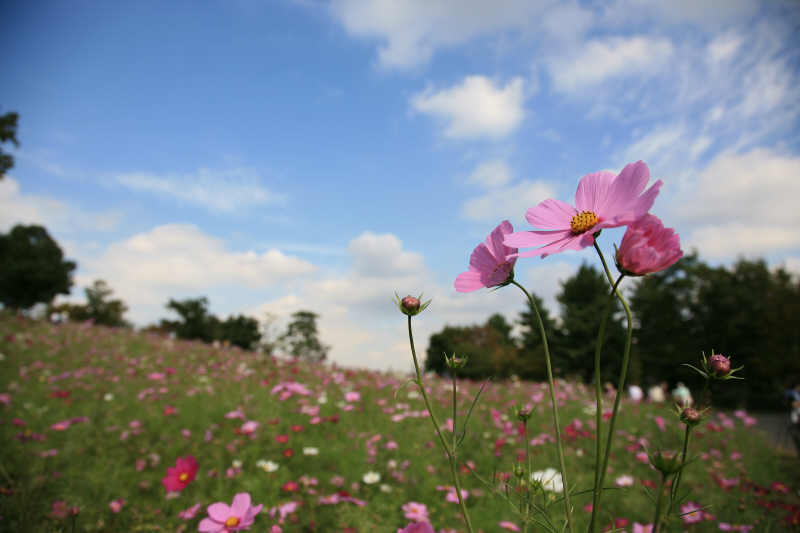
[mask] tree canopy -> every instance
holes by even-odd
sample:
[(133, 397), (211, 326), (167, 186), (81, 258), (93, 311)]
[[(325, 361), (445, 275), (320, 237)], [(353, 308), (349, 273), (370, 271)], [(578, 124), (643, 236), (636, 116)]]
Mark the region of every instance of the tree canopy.
[(18, 116), (17, 112), (9, 112), (0, 116), (0, 179), (2, 179), (7, 171), (14, 166), (14, 160), (11, 155), (3, 152), (1, 145), (5, 143), (10, 142), (17, 146), (19, 145), (16, 135)]
[(4, 306), (15, 310), (28, 309), (38, 303), (50, 303), (57, 294), (69, 294), (73, 282), (71, 276), (76, 266), (74, 262), (65, 260), (63, 252), (44, 227), (36, 225), (27, 226), (17, 225), (7, 234), (0, 234), (0, 301)]

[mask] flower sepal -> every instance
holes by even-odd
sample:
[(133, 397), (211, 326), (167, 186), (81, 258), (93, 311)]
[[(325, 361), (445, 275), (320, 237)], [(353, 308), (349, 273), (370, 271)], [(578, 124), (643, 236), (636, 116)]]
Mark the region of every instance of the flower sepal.
[(417, 298), (409, 295), (401, 298), (395, 291), (395, 303), (400, 311), (402, 313), (408, 316), (414, 316), (425, 310), (430, 304), (432, 300), (430, 299), (423, 303), (423, 296), (422, 292)]

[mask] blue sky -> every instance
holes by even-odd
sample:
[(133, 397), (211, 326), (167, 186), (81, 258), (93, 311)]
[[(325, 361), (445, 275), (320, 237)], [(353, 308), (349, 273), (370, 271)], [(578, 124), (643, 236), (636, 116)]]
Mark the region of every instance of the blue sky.
[[(526, 230), (525, 210), (550, 196), (571, 202), (579, 177), (600, 169), (616, 170), (641, 158), (665, 184), (652, 212), (680, 233), (684, 249), (714, 264), (728, 264), (740, 256), (768, 258), (769, 264), (800, 272), (800, 237), (796, 201), (800, 194), (800, 51), (797, 34), (800, 12), (797, 2), (616, 0), (609, 2), (504, 1), (237, 1), (223, 2), (6, 2), (0, 8), (0, 45), (5, 83), (0, 86), (0, 112), (20, 112), (16, 165), (0, 184), (0, 232), (18, 223), (43, 223), (78, 265), (74, 298), (94, 279), (103, 278), (130, 307), (129, 318), (141, 326), (166, 316), (166, 299), (208, 296), (214, 313), (275, 314), (279, 326), (294, 310), (309, 309), (319, 313), (323, 341), (332, 346), (331, 358), (341, 364), (400, 369), (409, 367), (403, 320), (391, 306), (391, 295), (425, 291), (435, 302), (417, 322), (420, 341), (447, 323), (476, 323), (497, 310), (514, 319), (524, 303), (513, 290), (458, 295), (451, 286), (476, 244), (504, 218)], [(558, 286), (583, 261), (598, 262), (589, 251), (519, 261), (516, 275), (555, 311)], [(611, 230), (600, 237), (607, 251), (622, 234)]]

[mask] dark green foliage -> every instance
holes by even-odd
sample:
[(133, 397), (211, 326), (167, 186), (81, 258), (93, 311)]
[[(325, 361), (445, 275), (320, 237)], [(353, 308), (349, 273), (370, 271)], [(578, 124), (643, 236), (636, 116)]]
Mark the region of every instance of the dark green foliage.
[(510, 334), (511, 327), (502, 315), (496, 314), (490, 317), (484, 325), (459, 327), (446, 326), (442, 331), (432, 336), (429, 343), (425, 365), (425, 370), (444, 374), (447, 370), (444, 358), (445, 354), (468, 358), (467, 365), (458, 371), (459, 376), (471, 379), (482, 379), (488, 377), (506, 377), (519, 372), (520, 364), (520, 353)]
[(85, 292), (87, 301), (86, 305), (64, 304), (51, 310), (66, 312), (70, 319), (74, 321), (81, 321), (92, 320), (95, 324), (113, 327), (130, 327), (129, 323), (124, 319), (124, 315), (128, 308), (126, 304), (118, 299), (109, 299), (113, 292), (104, 280), (96, 280), (91, 287), (86, 287)]
[[(19, 145), (16, 135), (18, 118), (18, 114), (14, 112), (10, 112), (0, 116), (0, 145), (7, 142), (10, 142), (17, 146)], [(2, 179), (6, 172), (13, 167), (14, 161), (12, 156), (3, 152), (0, 147), (0, 179)]]
[(318, 315), (309, 311), (299, 311), (294, 313), (285, 333), (280, 337), (279, 341), (289, 355), (300, 358), (304, 358), (313, 361), (321, 361), (326, 359), (329, 347), (321, 343), (318, 337), (316, 321)]
[(184, 339), (197, 339), (208, 343), (218, 338), (219, 320), (216, 316), (208, 314), (208, 307), (209, 303), (206, 297), (190, 299), (179, 301), (171, 299), (167, 303), (166, 307), (181, 316), (179, 321), (172, 321), (165, 320), (161, 323), (179, 338)]
[[(593, 381), (595, 344), (602, 319), (610, 298), (610, 285), (605, 275), (596, 269), (583, 264), (576, 273), (562, 284), (562, 291), (556, 296), (561, 306), (560, 350), (551, 350), (553, 366), (559, 369), (559, 374), (578, 377), (585, 382)], [(615, 296), (611, 302), (611, 314), (606, 325), (602, 356), (603, 381), (616, 381), (620, 368), (625, 336), (625, 330), (620, 317), (621, 307)]]
[(256, 319), (242, 315), (237, 315), (228, 318), (220, 324), (219, 331), (219, 340), (226, 341), (243, 349), (249, 350), (255, 347), (261, 338), (261, 334), (259, 330), (259, 323)]
[(634, 315), (637, 320), (635, 348), (648, 375), (657, 380), (666, 379), (672, 383), (681, 380), (699, 389), (701, 382), (687, 368), (678, 366), (683, 362), (697, 363), (703, 351), (710, 357), (711, 350), (732, 357), (733, 367), (745, 365), (740, 374), (746, 380), (716, 384), (712, 390), (714, 403), (722, 405), (746, 405), (763, 408), (780, 406), (783, 389), (800, 382), (800, 283), (784, 270), (770, 271), (764, 261), (739, 260), (731, 269), (707, 266), (691, 254), (666, 271), (648, 276), (638, 284), (631, 299)]
[(28, 309), (38, 303), (50, 303), (57, 294), (68, 294), (72, 285), (71, 273), (77, 267), (74, 262), (65, 260), (61, 249), (42, 226), (35, 225), (29, 226), (17, 225), (7, 234), (0, 234), (0, 301), (6, 307), (17, 310)]
[[(528, 301), (526, 310), (520, 313), (518, 321), (521, 327), (521, 347), (519, 376), (524, 379), (537, 380), (546, 379), (546, 371), (544, 345), (537, 318), (532, 305)], [(561, 331), (545, 306), (541, 298), (532, 293), (531, 295), (535, 301), (545, 329), (549, 349), (552, 354), (561, 353), (563, 349), (563, 339)], [(554, 373), (558, 374), (560, 369), (554, 367)]]

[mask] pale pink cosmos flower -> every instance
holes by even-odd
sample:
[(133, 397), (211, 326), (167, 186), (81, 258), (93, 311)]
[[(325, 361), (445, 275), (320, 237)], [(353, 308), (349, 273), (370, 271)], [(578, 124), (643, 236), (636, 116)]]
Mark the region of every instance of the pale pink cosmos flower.
[(653, 524), (641, 524), (635, 521), (633, 525), (632, 533), (652, 533), (653, 528)]
[(252, 506), (250, 493), (239, 493), (234, 496), (231, 506), (221, 502), (214, 503), (207, 507), (207, 511), (209, 516), (201, 521), (198, 526), (198, 531), (206, 533), (226, 533), (234, 531), (248, 530), (254, 521), (254, 517), (261, 511), (263, 505)]
[(507, 530), (516, 532), (520, 532), (522, 530), (515, 523), (508, 521), (501, 521), (498, 525), (502, 528)]
[(428, 510), (426, 505), (418, 502), (410, 501), (402, 506), (405, 518), (417, 522), (425, 522), (429, 521)]
[(120, 499), (118, 500), (113, 500), (109, 503), (109, 507), (112, 512), (115, 513), (119, 513), (122, 509), (125, 504), (125, 500), (124, 499)]
[(513, 227), (510, 222), (504, 219), (490, 234), (484, 243), (480, 243), (471, 254), (468, 271), (459, 274), (454, 284), (455, 288), (458, 292), (471, 292), (484, 287), (500, 286), (512, 276), (516, 258), (507, 256), (517, 253), (517, 249), (507, 246), (503, 242), (513, 231)]
[(519, 257), (545, 256), (568, 250), (580, 250), (594, 243), (594, 234), (603, 229), (624, 226), (634, 222), (646, 214), (652, 206), (662, 184), (660, 179), (648, 189), (644, 190), (649, 180), (649, 169), (643, 161), (628, 164), (616, 177), (612, 172), (602, 171), (586, 175), (579, 182), (575, 196), (575, 206), (553, 199), (548, 199), (527, 210), (526, 220), (538, 230), (513, 233), (505, 238), (504, 244), (513, 247), (536, 247), (536, 249), (520, 253)]
[(705, 513), (702, 509), (701, 506), (693, 502), (688, 502), (680, 507), (680, 513), (684, 524), (691, 524), (703, 521), (705, 517)]
[(665, 228), (659, 218), (651, 214), (645, 214), (642, 218), (629, 225), (616, 252), (616, 262), (619, 270), (629, 275), (641, 276), (663, 270), (675, 263), (682, 257), (683, 253), (680, 247), (680, 240), (678, 234), (671, 228)]

